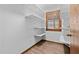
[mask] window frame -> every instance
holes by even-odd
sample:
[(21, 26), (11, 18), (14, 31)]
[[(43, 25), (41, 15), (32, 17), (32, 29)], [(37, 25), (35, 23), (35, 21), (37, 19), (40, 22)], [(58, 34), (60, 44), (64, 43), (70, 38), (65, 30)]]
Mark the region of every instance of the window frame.
[[(62, 26), (60, 15), (60, 10), (55, 10), (57, 11), (52, 11), (46, 12), (46, 31), (62, 31), (61, 26), (62, 28), (61, 24)], [(53, 29), (53, 26), (52, 29), (49, 29), (48, 26), (48, 15), (50, 15), (51, 13), (51, 15), (56, 14), (57, 18), (58, 17), (59, 24), (58, 28), (59, 27), (58, 29)], [(53, 17), (53, 16), (52, 15), (52, 17)]]

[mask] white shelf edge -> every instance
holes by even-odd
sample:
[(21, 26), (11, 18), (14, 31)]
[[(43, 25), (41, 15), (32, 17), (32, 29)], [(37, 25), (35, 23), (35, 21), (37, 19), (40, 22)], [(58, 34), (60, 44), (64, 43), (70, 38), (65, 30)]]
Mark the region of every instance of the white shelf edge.
[(41, 37), (47, 34), (45, 33), (38, 35), (34, 35), (40, 37)]

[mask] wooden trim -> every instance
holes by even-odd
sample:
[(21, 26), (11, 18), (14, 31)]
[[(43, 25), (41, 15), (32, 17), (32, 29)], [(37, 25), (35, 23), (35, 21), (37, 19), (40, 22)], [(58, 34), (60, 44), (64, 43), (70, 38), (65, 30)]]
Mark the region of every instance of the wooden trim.
[(60, 13), (59, 15), (60, 11), (61, 10), (58, 10), (54, 11), (50, 11), (53, 12), (59, 11), (58, 13), (59, 23), (59, 29), (48, 29), (48, 20), (47, 13), (51, 13), (50, 12), (46, 12), (45, 14), (46, 18), (45, 16), (46, 24), (46, 31), (62, 31), (61, 26), (62, 28), (62, 21), (61, 23)]
[(61, 31), (61, 29), (47, 29), (46, 27), (46, 31)]

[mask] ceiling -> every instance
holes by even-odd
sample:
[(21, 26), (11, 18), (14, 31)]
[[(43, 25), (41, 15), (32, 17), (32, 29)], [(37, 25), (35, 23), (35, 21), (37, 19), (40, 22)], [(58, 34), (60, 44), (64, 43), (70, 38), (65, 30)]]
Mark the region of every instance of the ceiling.
[(24, 4), (0, 4), (0, 10), (11, 12), (21, 14), (23, 14), (24, 10)]
[(23, 15), (36, 14), (39, 16), (43, 17), (43, 14), (45, 11), (54, 10), (60, 9), (63, 13), (64, 10), (66, 13), (69, 5), (67, 4), (1, 4), (0, 6), (0, 10), (3, 10), (15, 13)]
[(37, 4), (38, 7), (43, 11), (55, 10), (59, 9), (63, 11), (64, 10), (68, 10), (66, 9), (70, 6), (67, 4)]

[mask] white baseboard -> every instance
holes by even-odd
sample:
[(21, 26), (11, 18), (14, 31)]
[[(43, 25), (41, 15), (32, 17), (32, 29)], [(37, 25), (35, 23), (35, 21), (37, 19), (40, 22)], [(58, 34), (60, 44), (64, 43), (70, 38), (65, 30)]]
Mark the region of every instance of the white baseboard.
[(42, 39), (45, 40), (58, 43), (65, 44), (69, 44), (67, 42), (63, 42), (59, 40), (57, 41), (58, 40), (54, 40)]

